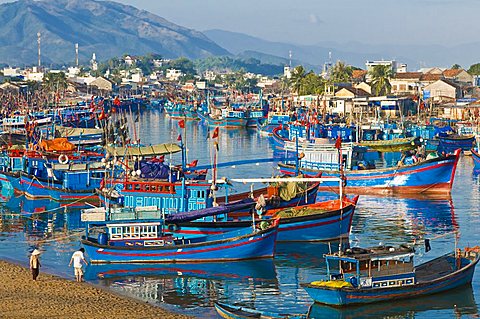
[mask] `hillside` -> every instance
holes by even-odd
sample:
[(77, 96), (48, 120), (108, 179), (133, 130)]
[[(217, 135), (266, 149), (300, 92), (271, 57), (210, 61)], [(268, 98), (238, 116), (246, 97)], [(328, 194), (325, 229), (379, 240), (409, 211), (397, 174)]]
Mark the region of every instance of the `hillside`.
[(176, 25), (154, 14), (129, 6), (107, 1), (81, 0), (47, 0), (43, 1), (22, 0), (0, 5), (0, 63), (19, 65), (37, 63), (37, 32), (41, 33), (42, 60), (44, 64), (57, 63), (72, 63), (75, 59), (74, 43), (79, 43), (80, 51), (80, 61), (87, 62), (95, 51), (98, 60), (104, 60), (127, 53), (133, 55), (151, 53), (157, 53), (168, 58), (184, 56), (192, 59), (215, 55), (229, 55), (227, 51), (212, 41), (200, 32)]

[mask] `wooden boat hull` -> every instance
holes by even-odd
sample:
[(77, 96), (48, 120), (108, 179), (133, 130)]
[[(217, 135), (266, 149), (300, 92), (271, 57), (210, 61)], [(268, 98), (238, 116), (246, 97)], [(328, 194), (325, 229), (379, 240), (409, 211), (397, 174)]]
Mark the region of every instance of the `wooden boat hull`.
[[(406, 193), (439, 194), (450, 194), (453, 183), (456, 169), (460, 154), (460, 150), (456, 150), (454, 154), (438, 158), (416, 163), (412, 165), (382, 169), (345, 171), (346, 183), (345, 192), (355, 194), (383, 194)], [(323, 171), (301, 168), (301, 173), (310, 176), (322, 171), (322, 177), (340, 177), (340, 172), (336, 171)], [(291, 175), (295, 174), (295, 165), (280, 164), (279, 165), (282, 173)], [(318, 190), (336, 190), (339, 186), (335, 183), (328, 183), (322, 183)]]
[(475, 137), (473, 136), (467, 136), (443, 137), (439, 137), (439, 144), (437, 150), (438, 152), (453, 153), (455, 150), (460, 148), (463, 151), (470, 151), (475, 141)]
[(472, 148), (471, 150), (473, 162), (474, 162), (474, 169), (476, 170), (480, 170), (480, 155), (476, 150)]
[[(351, 228), (351, 224), (358, 196), (352, 200), (344, 201), (344, 207), (342, 210), (338, 209), (339, 201), (330, 201), (323, 203), (318, 203), (308, 206), (320, 209), (331, 209), (317, 214), (284, 218), (279, 218), (279, 226), (277, 238), (278, 242), (285, 241), (293, 242), (300, 241), (327, 241), (337, 239), (341, 237), (348, 237)], [(248, 227), (252, 227), (251, 217), (249, 220), (215, 221), (198, 221), (179, 223), (175, 234), (188, 236), (202, 234), (219, 234)]]
[(400, 152), (404, 151), (413, 150), (419, 145), (419, 138), (397, 138), (397, 139), (378, 141), (370, 141), (360, 142), (359, 145), (367, 147), (375, 150), (379, 152)]
[(468, 263), (460, 269), (443, 277), (439, 277), (431, 281), (418, 283), (411, 285), (407, 285), (388, 288), (364, 289), (366, 288), (336, 288), (320, 287), (309, 284), (302, 284), (303, 287), (314, 301), (318, 303), (334, 306), (341, 306), (370, 303), (400, 299), (411, 298), (443, 292), (466, 285), (471, 283), (475, 268), (478, 261), (478, 257), (473, 261), (462, 257), (462, 263)]
[(158, 247), (146, 247), (133, 245), (128, 247), (119, 246), (101, 245), (90, 240), (82, 240), (82, 243), (92, 263), (159, 263), (182, 262), (203, 262), (240, 260), (260, 258), (270, 258), (274, 256), (275, 245), (278, 228), (278, 224), (267, 229), (253, 233), (250, 228), (225, 234), (212, 236), (204, 242), (191, 244), (187, 238), (184, 244)]
[(53, 183), (39, 180), (33, 176), (29, 176), (21, 174), (20, 181), (21, 189), (25, 196), (30, 199), (51, 199), (57, 201), (64, 201), (68, 202), (81, 200), (90, 202), (91, 203), (99, 203), (99, 199), (97, 195), (95, 195), (95, 188), (101, 186), (92, 184), (88, 189), (80, 190), (69, 190), (62, 187), (61, 184)]

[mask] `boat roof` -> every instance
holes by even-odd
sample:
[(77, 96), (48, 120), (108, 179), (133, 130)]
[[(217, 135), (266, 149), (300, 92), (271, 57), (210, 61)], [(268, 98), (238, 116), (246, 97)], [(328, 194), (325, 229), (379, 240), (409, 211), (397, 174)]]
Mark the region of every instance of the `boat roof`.
[(165, 155), (180, 152), (182, 147), (174, 143), (167, 143), (165, 144), (160, 144), (145, 146), (136, 146), (122, 147), (106, 146), (106, 151), (114, 156), (124, 157), (125, 156), (150, 156)]
[(388, 246), (382, 246), (367, 248), (350, 248), (343, 251), (330, 254), (326, 254), (325, 257), (328, 260), (340, 260), (349, 262), (353, 262), (369, 260), (373, 261), (384, 260), (400, 260), (405, 258), (414, 256), (414, 246), (402, 245), (398, 247)]

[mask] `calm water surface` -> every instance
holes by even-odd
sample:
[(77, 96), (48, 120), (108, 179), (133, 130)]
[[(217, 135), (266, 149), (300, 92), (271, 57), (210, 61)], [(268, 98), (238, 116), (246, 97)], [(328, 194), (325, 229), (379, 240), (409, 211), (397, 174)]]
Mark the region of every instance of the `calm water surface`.
[[(356, 318), (360, 317), (399, 318), (427, 318), (478, 317), (480, 296), (480, 275), (476, 272), (472, 285), (452, 292), (414, 300), (364, 306), (341, 310), (314, 305), (299, 283), (321, 279), (326, 271), (322, 255), (330, 249), (327, 243), (306, 244), (278, 244), (276, 259), (225, 263), (158, 265), (128, 265), (88, 266), (86, 276), (87, 280), (118, 293), (149, 302), (174, 311), (204, 318), (217, 318), (212, 304), (217, 300), (229, 303), (239, 303), (252, 308), (280, 313), (300, 314), (309, 312), (311, 318)], [(480, 186), (479, 177), (474, 171), (471, 157), (462, 157), (458, 166), (451, 198), (439, 199), (417, 198), (391, 198), (362, 196), (357, 207), (350, 239), (351, 245), (399, 244), (431, 238), (432, 251), (425, 253), (421, 244), (417, 249), (417, 264), (455, 249), (455, 236), (460, 247), (480, 244)], [(0, 208), (0, 258), (27, 266), (29, 253), (37, 245), (45, 252), (42, 256), (43, 271), (74, 279), (73, 270), (67, 266), (72, 252), (80, 247), (79, 238), (83, 233), (79, 210), (72, 207), (65, 208), (46, 200), (30, 201), (20, 197), (8, 199)], [(212, 141), (206, 138), (208, 134), (207, 128), (197, 122), (187, 122), (186, 132), (181, 132), (175, 122), (159, 113), (144, 113), (136, 130), (143, 143), (176, 142), (180, 132), (187, 145), (189, 160), (199, 159), (199, 166), (212, 162)], [(250, 130), (221, 130), (219, 141), (219, 162), (274, 157), (268, 139)], [(218, 177), (267, 177), (279, 172), (272, 163), (265, 163), (257, 165), (221, 168)], [(236, 184), (233, 191), (237, 192), (249, 190), (250, 185)], [(179, 154), (166, 159), (178, 163)], [(320, 194), (319, 197), (331, 197), (333, 194)], [(334, 250), (339, 246), (337, 242), (330, 245)]]

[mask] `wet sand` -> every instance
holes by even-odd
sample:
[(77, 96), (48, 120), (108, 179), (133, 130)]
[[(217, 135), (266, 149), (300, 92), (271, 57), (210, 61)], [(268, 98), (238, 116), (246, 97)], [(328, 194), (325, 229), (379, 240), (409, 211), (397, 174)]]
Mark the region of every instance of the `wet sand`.
[(131, 318), (152, 318), (181, 319), (192, 318), (182, 315), (174, 314), (163, 309), (146, 303), (110, 293), (87, 283), (78, 283), (44, 273), (40, 269), (40, 274), (36, 281), (32, 281), (30, 270), (23, 267), (2, 261), (0, 261), (0, 318)]

